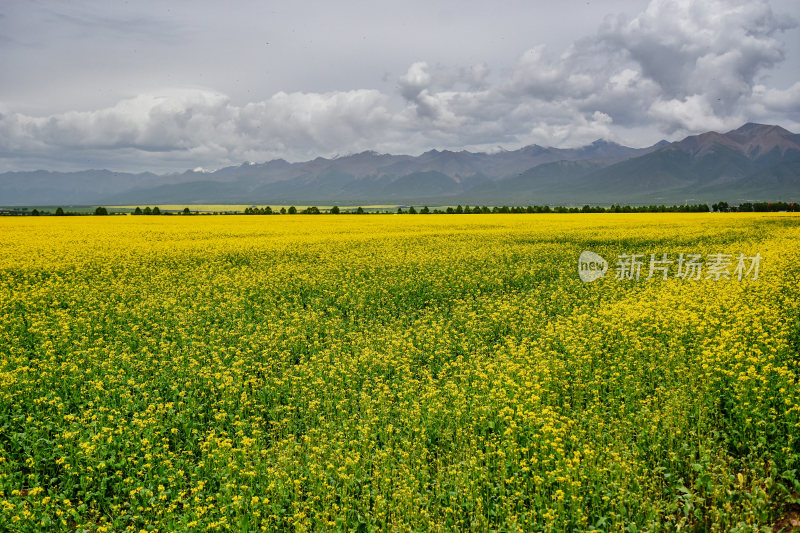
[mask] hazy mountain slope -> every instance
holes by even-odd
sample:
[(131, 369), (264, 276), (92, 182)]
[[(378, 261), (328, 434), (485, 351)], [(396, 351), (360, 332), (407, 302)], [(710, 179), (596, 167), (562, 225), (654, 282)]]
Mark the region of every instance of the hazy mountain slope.
[(514, 200), (523, 203), (544, 203), (554, 192), (567, 190), (587, 174), (610, 163), (605, 161), (589, 160), (580, 161), (563, 161), (541, 164), (518, 175), (504, 180), (481, 183), (469, 189), (462, 197), (463, 203), (510, 203)]
[(753, 173), (733, 183), (719, 184), (714, 184), (698, 189), (699, 193), (705, 196), (712, 196), (716, 198), (729, 198), (732, 202), (745, 201), (795, 200), (800, 199), (800, 158), (784, 161)]
[(13, 205), (39, 205), (85, 203), (96, 202), (106, 195), (140, 186), (153, 186), (158, 184), (159, 176), (150, 173), (134, 174), (113, 172), (106, 170), (88, 170), (76, 172), (64, 173), (44, 171), (12, 172), (0, 174), (0, 204)]

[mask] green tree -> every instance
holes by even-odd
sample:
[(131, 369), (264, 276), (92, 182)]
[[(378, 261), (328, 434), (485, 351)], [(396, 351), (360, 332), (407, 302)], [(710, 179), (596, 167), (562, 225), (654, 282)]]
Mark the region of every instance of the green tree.
[(95, 210), (94, 214), (97, 215), (108, 215), (108, 212), (106, 208), (101, 206), (98, 206)]
[(280, 212), (280, 214), (286, 214), (286, 212), (287, 212), (285, 207), (281, 207)]
[(185, 207), (182, 213), (185, 215), (189, 215), (190, 213), (190, 211), (188, 207)]
[(155, 215), (159, 215), (161, 214), (160, 210), (158, 206), (155, 206), (152, 211), (152, 214)]
[(143, 210), (143, 214), (146, 215), (151, 215), (152, 213), (152, 211), (150, 207), (148, 206)]
[(142, 215), (143, 213), (142, 209), (141, 208), (137, 206), (135, 209), (133, 214), (136, 215)]
[(56, 216), (63, 216), (65, 215), (64, 211), (62, 207), (58, 207), (55, 213)]
[(40, 214), (40, 213), (37, 208), (36, 210), (35, 208), (31, 211), (31, 215), (34, 216), (39, 216)]
[(409, 214), (417, 214), (417, 213), (416, 209), (412, 206), (411, 205), (408, 211)]
[(288, 209), (288, 214), (292, 215), (297, 213), (297, 210), (295, 206), (290, 206), (289, 211)]
[(339, 214), (340, 212), (340, 210), (338, 206), (334, 205), (335, 206), (332, 206), (330, 210), (330, 214)]
[(362, 207), (360, 205), (357, 209), (356, 214), (362, 215), (360, 214), (365, 214), (365, 213)]
[(428, 206), (424, 206), (420, 211), (420, 214), (429, 214), (430, 212), (430, 208), (429, 210)]

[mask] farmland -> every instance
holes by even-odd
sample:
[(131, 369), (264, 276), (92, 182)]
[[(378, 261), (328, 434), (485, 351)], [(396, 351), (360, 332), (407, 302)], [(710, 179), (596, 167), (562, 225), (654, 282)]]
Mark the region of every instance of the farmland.
[[(0, 223), (0, 524), (17, 531), (322, 530), (656, 530), (747, 531), (786, 524), (798, 508), (800, 453), (800, 218), (785, 214), (526, 214), (522, 215), (198, 217), (8, 217)], [(729, 276), (694, 279), (658, 276), (616, 280), (615, 262), (623, 254), (677, 258), (681, 254), (730, 254)], [(586, 284), (578, 276), (578, 256), (588, 249), (609, 260), (607, 277)], [(735, 274), (737, 255), (761, 258), (759, 273)]]

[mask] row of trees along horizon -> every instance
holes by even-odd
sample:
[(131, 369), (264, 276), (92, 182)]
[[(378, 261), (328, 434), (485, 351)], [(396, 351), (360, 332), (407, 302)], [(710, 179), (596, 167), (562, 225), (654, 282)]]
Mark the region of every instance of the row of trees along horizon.
[[(644, 213), (667, 212), (695, 213), (708, 212), (800, 212), (800, 204), (793, 202), (747, 202), (735, 205), (723, 201), (710, 205), (700, 204), (677, 206), (656, 205), (638, 206), (614, 204), (608, 207), (584, 205), (583, 207), (574, 207), (541, 205), (515, 206), (461, 206), (430, 209), (427, 205), (418, 209), (413, 206), (399, 206), (396, 211), (384, 210), (366, 210), (360, 206), (355, 209), (343, 209), (337, 206), (323, 210), (313, 205), (301, 210), (294, 206), (273, 209), (269, 206), (263, 207), (246, 207), (242, 213), (246, 215), (319, 214), (465, 214), (516, 213)], [(0, 210), (1, 215), (55, 216), (68, 216), (91, 215), (91, 212), (70, 212), (58, 207), (54, 213), (40, 209), (15, 208)], [(208, 212), (202, 211), (192, 212), (188, 206), (177, 212), (161, 210), (158, 206), (146, 208), (136, 207), (131, 214), (136, 215), (158, 215), (241, 214), (241, 211)], [(97, 206), (92, 214), (101, 216), (113, 214), (122, 215), (128, 211), (110, 212), (107, 207)]]

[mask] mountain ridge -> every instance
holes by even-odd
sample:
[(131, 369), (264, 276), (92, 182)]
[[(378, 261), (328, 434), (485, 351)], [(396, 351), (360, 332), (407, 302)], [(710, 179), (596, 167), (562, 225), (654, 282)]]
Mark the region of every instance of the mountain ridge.
[(475, 152), (432, 149), (417, 156), (386, 154), (370, 151), (293, 163), (279, 158), (261, 163), (249, 162), (212, 171), (198, 169), (164, 175), (95, 170), (72, 172), (33, 171), (0, 173), (0, 205), (102, 204), (106, 205), (176, 203), (322, 204), (343, 203), (423, 203), (445, 205), (458, 202), (519, 204), (532, 203), (625, 203), (682, 202), (691, 199), (708, 201), (774, 200), (798, 197), (800, 192), (800, 135), (776, 125), (749, 123), (725, 133), (708, 131), (673, 142), (662, 141), (646, 148), (630, 148), (601, 138), (583, 147), (566, 149), (531, 145), (512, 151)]

